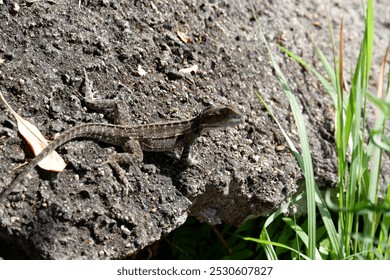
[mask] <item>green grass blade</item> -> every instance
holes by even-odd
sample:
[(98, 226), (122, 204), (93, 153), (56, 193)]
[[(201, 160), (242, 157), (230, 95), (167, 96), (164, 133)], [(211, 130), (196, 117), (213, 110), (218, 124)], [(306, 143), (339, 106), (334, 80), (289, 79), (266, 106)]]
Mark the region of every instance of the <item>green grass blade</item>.
[(297, 161), (301, 169), (304, 170), (304, 166), (303, 159), (299, 152), (296, 148), (292, 141), (274, 114), (272, 110), (266, 103), (258, 92), (256, 92), (256, 94), (258, 98), (269, 114), (278, 126), (280, 129), (284, 137), (288, 144), (290, 149)]
[[(309, 240), (308, 236), (301, 227), (296, 224), (292, 219), (288, 217), (285, 217), (281, 219), (288, 224), (297, 234), (297, 235), (307, 247), (309, 247), (309, 243), (308, 240)], [(314, 259), (320, 260), (321, 258), (321, 256), (316, 247), (316, 258)]]
[(344, 253), (340, 235), (337, 231), (334, 223), (332, 219), (331, 214), (319, 189), (316, 186), (316, 203), (318, 208), (321, 215), (322, 220), (327, 231), (328, 236), (336, 258), (340, 260), (345, 258), (345, 254)]
[(277, 242), (267, 241), (269, 240), (264, 240), (256, 238), (248, 237), (244, 237), (244, 240), (256, 242), (257, 243), (270, 245), (279, 247), (287, 249), (294, 252), (295, 253), (306, 260), (309, 260), (312, 259), (305, 255), (291, 247), (288, 246)]
[[(382, 229), (380, 233), (379, 238), (380, 244), (387, 244), (378, 246), (378, 249), (382, 251), (383, 259), (388, 260), (390, 260), (390, 212), (388, 211), (383, 213), (381, 227)], [(388, 186), (387, 193), (385, 199), (385, 200), (389, 205), (390, 203), (390, 186)]]
[[(335, 254), (338, 259), (344, 259), (344, 255), (341, 247), (340, 237), (337, 232), (336, 228), (331, 217), (331, 214), (326, 206), (326, 204), (318, 188), (316, 186), (316, 200), (317, 206), (319, 210), (323, 221), (328, 233), (330, 242)], [(299, 153), (283, 128), (280, 124), (273, 112), (268, 106), (259, 94), (257, 94), (260, 101), (266, 109), (270, 115), (277, 124), (289, 145), (289, 147), (292, 151), (299, 165), (303, 171), (304, 167), (302, 156)], [(273, 222), (278, 215), (287, 208), (281, 208), (276, 212), (271, 215), (266, 221), (264, 227), (266, 227)], [(301, 194), (295, 198), (297, 200), (301, 199)]]
[(267, 48), (269, 53), (271, 62), (273, 66), (284, 91), (288, 99), (297, 125), (302, 151), (303, 164), (304, 168), (303, 170), (305, 179), (307, 194), (307, 200), (308, 222), (309, 222), (308, 229), (309, 242), (308, 255), (311, 259), (315, 259), (316, 255), (316, 217), (315, 194), (315, 185), (313, 167), (305, 124), (303, 117), (296, 99), (289, 88), (287, 81), (285, 77), (274, 58), (274, 57), (262, 33), (261, 33), (263, 41)]
[[(277, 254), (276, 253), (271, 243), (261, 243), (261, 244), (263, 247), (268, 260), (278, 260)], [(271, 242), (267, 231), (264, 227), (260, 235), (260, 240), (265, 240), (269, 242)], [(248, 240), (247, 238), (246, 240)]]
[[(280, 49), (289, 56), (306, 68), (314, 74), (320, 81), (324, 87), (325, 89), (329, 94), (335, 106), (337, 103), (337, 98), (336, 93), (334, 89), (334, 86), (326, 80), (324, 76), (323, 76), (317, 71), (312, 67), (309, 65), (298, 56), (281, 46), (279, 46)], [(327, 72), (327, 73), (331, 80), (334, 80), (334, 72), (332, 71)], [(328, 62), (326, 60), (322, 53), (318, 50), (322, 55), (323, 60), (324, 58), (324, 63), (329, 67), (330, 67)]]

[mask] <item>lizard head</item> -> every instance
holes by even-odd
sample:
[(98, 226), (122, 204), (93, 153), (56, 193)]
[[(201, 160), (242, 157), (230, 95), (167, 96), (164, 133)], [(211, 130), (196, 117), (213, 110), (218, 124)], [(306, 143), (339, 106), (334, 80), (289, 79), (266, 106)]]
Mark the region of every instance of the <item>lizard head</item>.
[(236, 125), (242, 123), (243, 117), (235, 106), (229, 105), (218, 105), (220, 106), (215, 106), (204, 110), (199, 116), (199, 123), (203, 131), (212, 129), (217, 128), (222, 128)]

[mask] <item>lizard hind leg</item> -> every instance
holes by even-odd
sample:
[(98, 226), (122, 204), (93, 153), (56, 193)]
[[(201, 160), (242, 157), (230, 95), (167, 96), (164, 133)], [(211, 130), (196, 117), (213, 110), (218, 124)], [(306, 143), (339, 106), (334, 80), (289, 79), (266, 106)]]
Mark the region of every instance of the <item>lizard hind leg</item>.
[(129, 194), (134, 192), (134, 190), (132, 186), (127, 179), (125, 170), (120, 167), (120, 166), (116, 161), (112, 160), (108, 160), (107, 162), (117, 175), (119, 180), (123, 185), (124, 186), (122, 189), (122, 196), (128, 196)]
[(119, 179), (124, 186), (123, 191), (123, 195), (126, 196), (131, 192), (135, 192), (133, 188), (126, 178), (126, 173), (124, 169), (120, 167), (120, 164), (125, 164), (138, 163), (142, 162), (143, 158), (143, 154), (141, 148), (139, 144), (136, 140), (131, 139), (124, 144), (122, 148), (125, 150), (125, 153), (117, 153), (113, 154), (108, 158), (107, 162), (116, 173)]

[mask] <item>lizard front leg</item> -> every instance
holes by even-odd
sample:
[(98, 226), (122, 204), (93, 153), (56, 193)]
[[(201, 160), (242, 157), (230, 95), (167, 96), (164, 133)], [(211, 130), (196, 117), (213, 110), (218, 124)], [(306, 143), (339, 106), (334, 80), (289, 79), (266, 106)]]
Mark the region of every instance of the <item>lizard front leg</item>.
[(186, 144), (183, 149), (180, 159), (180, 163), (185, 167), (197, 165), (200, 163), (195, 159), (191, 157), (191, 144)]
[(84, 90), (84, 100), (86, 107), (93, 110), (102, 111), (113, 111), (114, 115), (114, 123), (122, 125), (128, 125), (131, 119), (129, 115), (127, 104), (123, 100), (107, 99), (98, 99), (94, 97), (93, 90), (93, 83), (88, 77), (86, 70), (84, 68), (84, 76), (85, 74), (83, 92)]
[[(127, 106), (123, 100), (97, 99), (94, 97), (93, 90), (93, 82), (88, 77), (86, 70), (84, 69), (85, 80), (84, 81), (84, 100), (85, 104), (88, 108), (100, 111), (114, 111), (114, 120), (116, 124), (127, 125), (130, 123), (130, 115), (129, 117)], [(130, 140), (121, 145), (125, 153), (121, 153), (110, 156), (107, 162), (115, 172), (122, 183), (125, 186), (124, 191), (124, 195), (134, 191), (132, 187), (126, 178), (126, 174), (119, 164), (137, 162), (142, 162), (143, 156), (141, 148), (138, 142), (134, 140)]]

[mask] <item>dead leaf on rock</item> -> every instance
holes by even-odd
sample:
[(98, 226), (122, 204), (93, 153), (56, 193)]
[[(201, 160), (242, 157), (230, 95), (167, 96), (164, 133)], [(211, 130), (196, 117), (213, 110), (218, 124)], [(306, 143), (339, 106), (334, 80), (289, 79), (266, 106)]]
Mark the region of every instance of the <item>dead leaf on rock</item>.
[[(39, 154), (48, 144), (48, 140), (44, 136), (37, 128), (28, 121), (16, 113), (6, 101), (0, 91), (0, 97), (9, 109), (13, 116), (16, 118), (19, 132), (27, 142), (31, 148), (35, 156)], [(51, 153), (38, 164), (40, 168), (47, 170), (56, 172), (60, 172), (64, 170), (66, 164), (56, 151), (54, 151)]]
[(189, 43), (191, 42), (191, 38), (185, 33), (181, 31), (178, 30), (177, 33), (178, 37), (185, 43)]
[(198, 69), (198, 65), (194, 65), (192, 66), (187, 68), (181, 69), (178, 71), (182, 73), (187, 73), (189, 74), (193, 72), (195, 73), (197, 72), (199, 68)]

